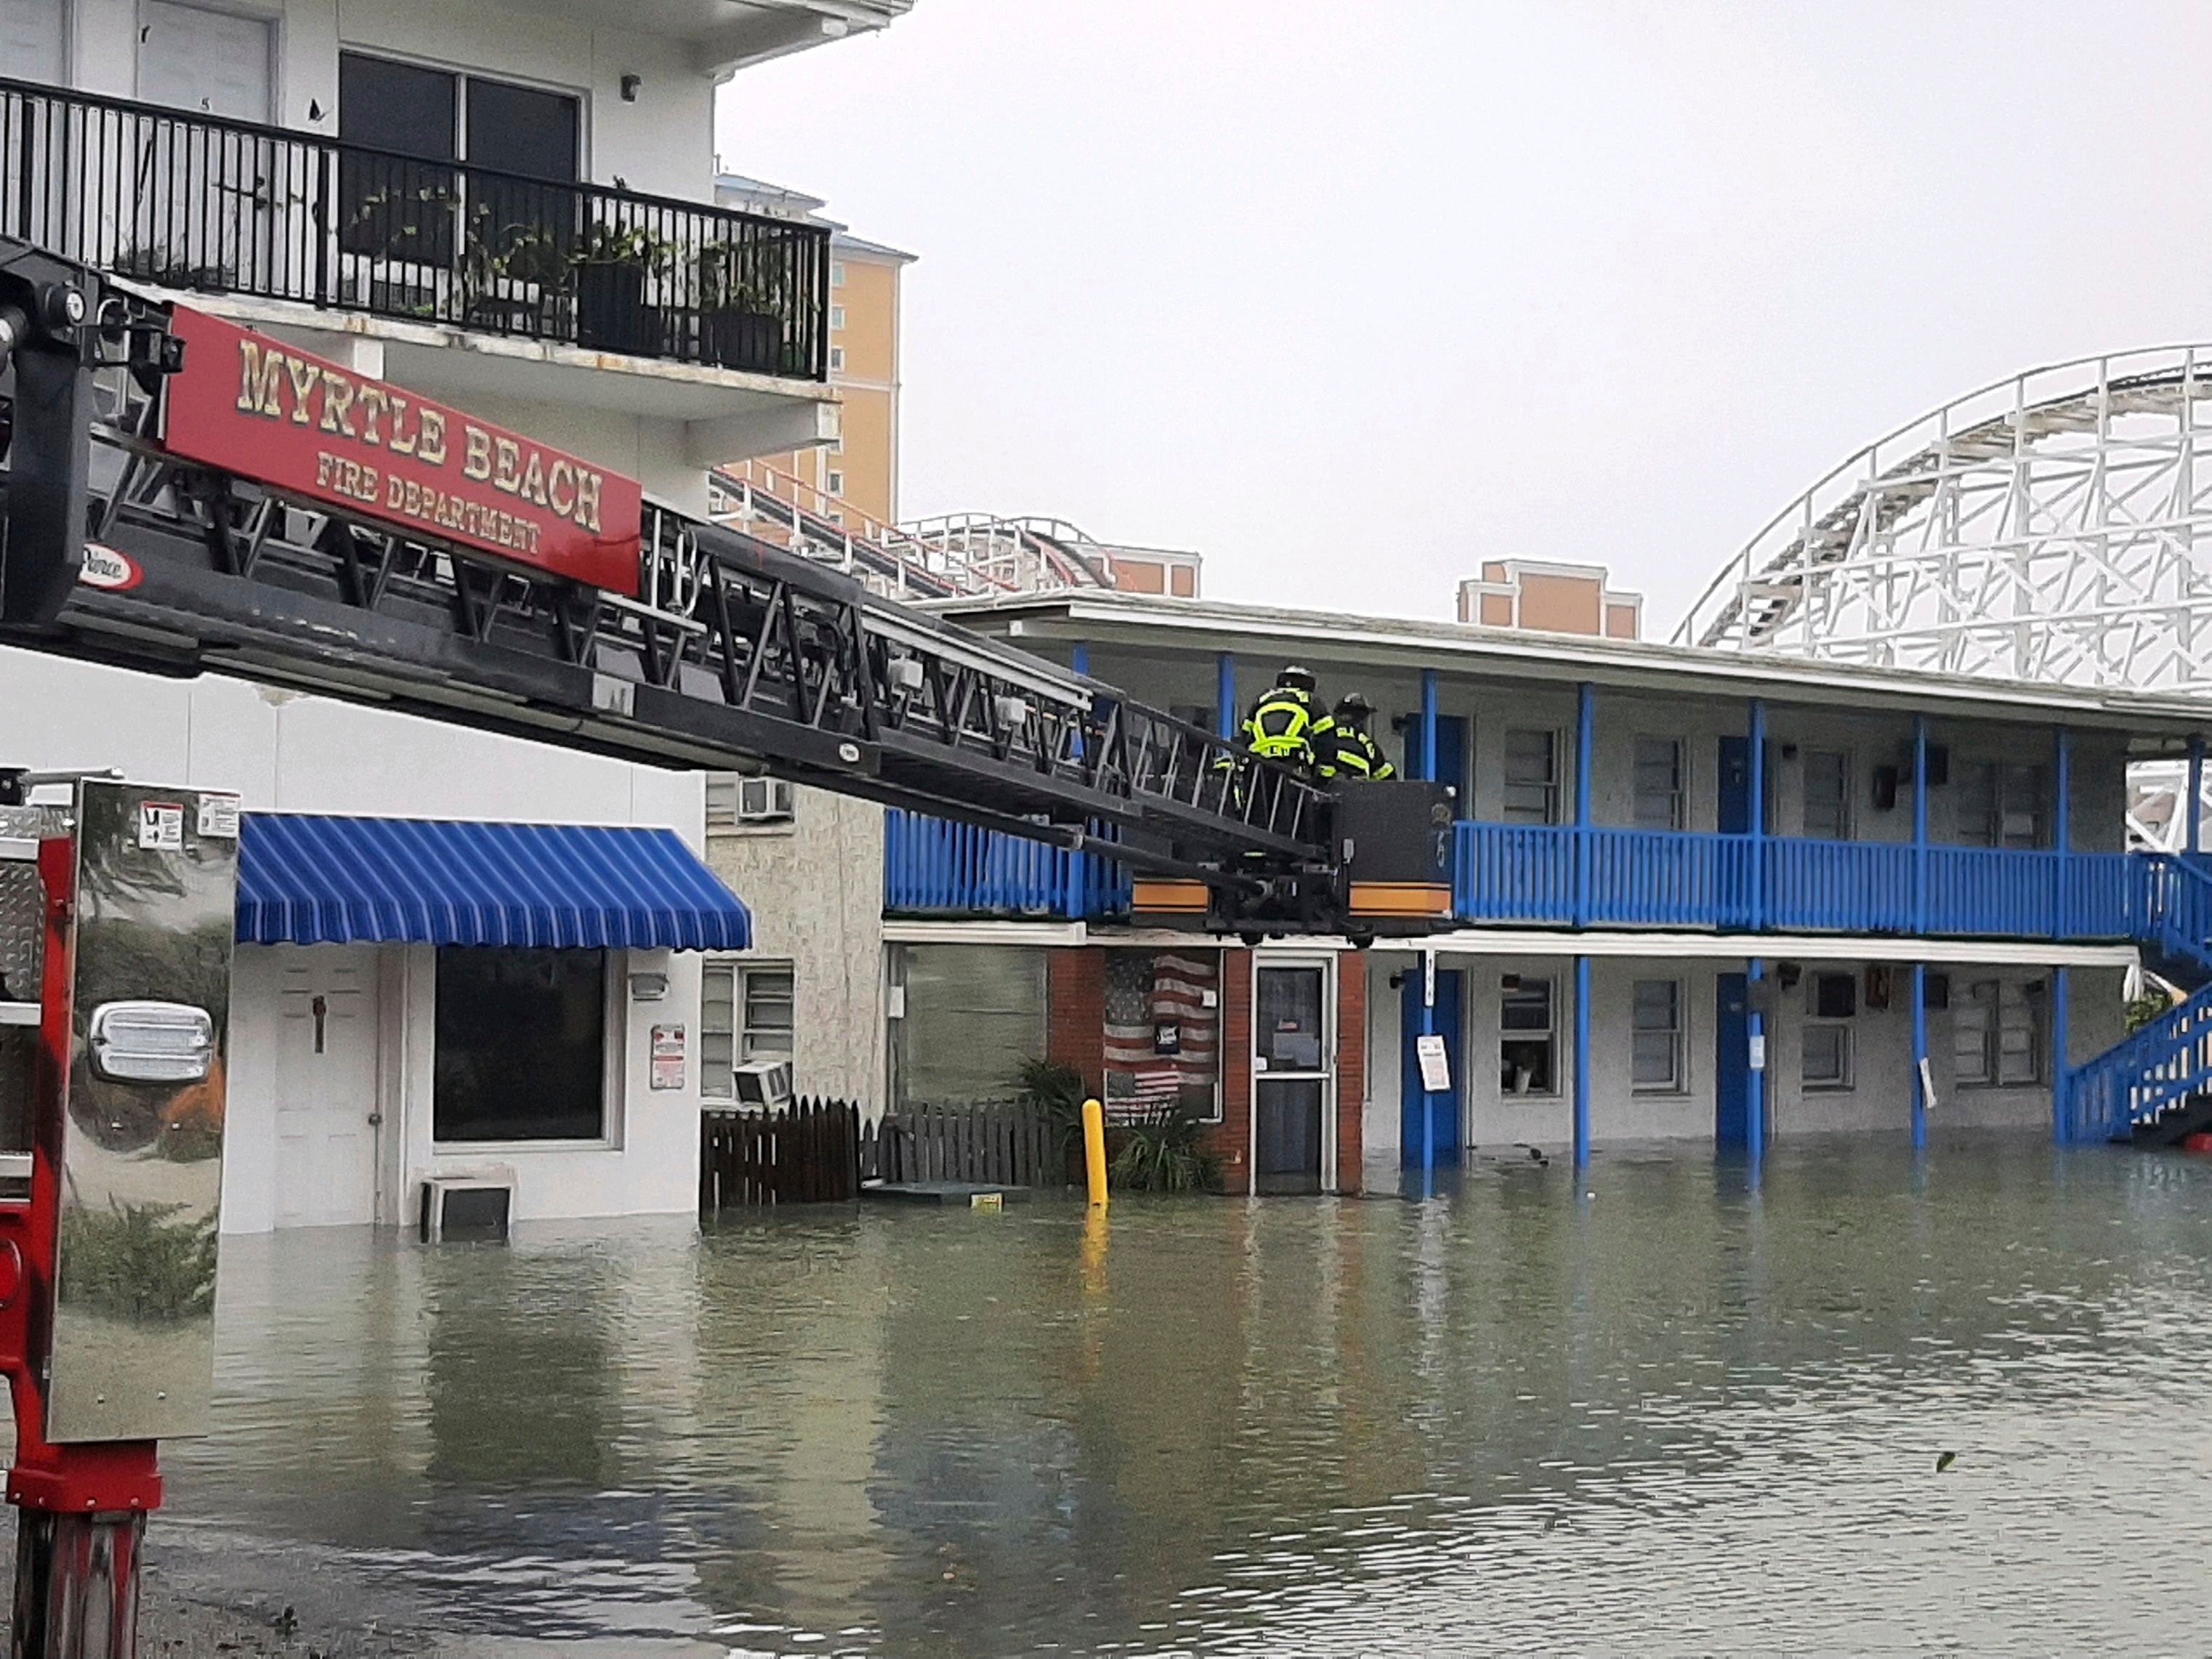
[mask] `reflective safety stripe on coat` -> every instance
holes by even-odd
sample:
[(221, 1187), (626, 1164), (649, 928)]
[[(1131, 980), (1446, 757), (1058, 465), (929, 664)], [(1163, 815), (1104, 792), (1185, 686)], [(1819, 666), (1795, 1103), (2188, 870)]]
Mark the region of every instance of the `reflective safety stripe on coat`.
[(1243, 725), (1247, 746), (1256, 755), (1297, 763), (1311, 763), (1326, 735), (1334, 731), (1333, 718), (1317, 708), (1310, 694), (1291, 686), (1273, 690), (1258, 702)]
[(1361, 728), (1333, 725), (1319, 770), (1322, 777), (1370, 781), (1389, 780), (1395, 775), (1395, 769), (1370, 733)]

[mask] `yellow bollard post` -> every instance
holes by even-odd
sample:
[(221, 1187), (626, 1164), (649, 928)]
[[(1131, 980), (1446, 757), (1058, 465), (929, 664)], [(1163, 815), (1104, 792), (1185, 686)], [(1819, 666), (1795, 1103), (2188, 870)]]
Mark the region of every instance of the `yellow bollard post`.
[(1085, 1099), (1081, 1107), (1090, 1206), (1103, 1209), (1108, 1204), (1107, 1173), (1103, 1105), (1096, 1097)]

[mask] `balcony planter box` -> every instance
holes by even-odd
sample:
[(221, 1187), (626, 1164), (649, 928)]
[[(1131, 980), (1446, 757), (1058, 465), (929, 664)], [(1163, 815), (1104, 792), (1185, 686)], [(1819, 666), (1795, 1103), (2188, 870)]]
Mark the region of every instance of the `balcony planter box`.
[(709, 310), (700, 314), (702, 361), (727, 369), (770, 374), (781, 373), (783, 342), (783, 319), (771, 313), (731, 310)]
[(644, 304), (645, 270), (641, 263), (583, 263), (576, 267), (576, 335), (579, 346), (638, 356), (659, 356), (665, 350), (660, 308)]

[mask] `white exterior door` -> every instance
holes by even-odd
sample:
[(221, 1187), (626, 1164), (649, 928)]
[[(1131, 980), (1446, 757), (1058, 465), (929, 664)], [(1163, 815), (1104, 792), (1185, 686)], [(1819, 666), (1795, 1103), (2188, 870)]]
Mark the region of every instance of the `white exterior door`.
[(376, 951), (369, 946), (283, 947), (279, 963), (280, 1009), (276, 1062), (276, 1224), (279, 1227), (370, 1224), (375, 1218), (379, 1094)]
[(143, 40), (137, 65), (141, 100), (182, 110), (256, 122), (270, 120), (270, 26), (267, 21), (156, 0), (144, 0), (141, 13)]
[(64, 24), (63, 0), (0, 0), (0, 73), (8, 78), (58, 84), (64, 81)]

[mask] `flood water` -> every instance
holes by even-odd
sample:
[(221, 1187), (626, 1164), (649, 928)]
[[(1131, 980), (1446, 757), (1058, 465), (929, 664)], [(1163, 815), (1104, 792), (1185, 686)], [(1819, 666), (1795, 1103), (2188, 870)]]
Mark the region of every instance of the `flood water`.
[(610, 1639), (625, 1655), (688, 1637), (745, 1654), (1284, 1654), (2205, 1651), (2212, 1492), (2212, 1164), (2110, 1150), (2056, 1153), (2027, 1136), (1908, 1152), (1855, 1142), (1781, 1147), (1758, 1191), (1705, 1155), (1602, 1158), (1579, 1186), (1563, 1165), (1480, 1165), (1434, 1200), (1116, 1201), (1103, 1239), (1060, 1200), (984, 1214), (864, 1207), (754, 1214), (696, 1237), (685, 1222), (529, 1228), (512, 1247), (423, 1248), (350, 1231), (225, 1242), (217, 1437), (164, 1451), (172, 1490), (155, 1535), (245, 1578), (308, 1580), (386, 1619), (441, 1631)]

